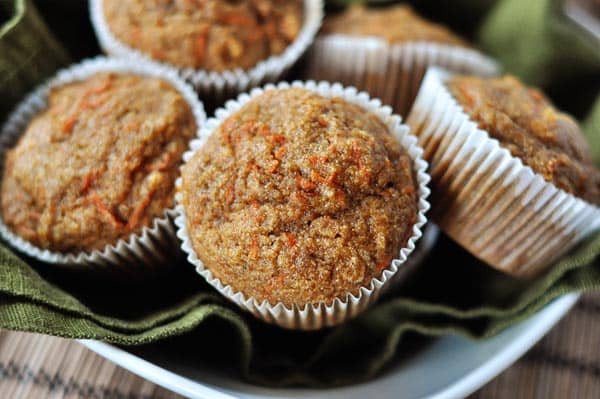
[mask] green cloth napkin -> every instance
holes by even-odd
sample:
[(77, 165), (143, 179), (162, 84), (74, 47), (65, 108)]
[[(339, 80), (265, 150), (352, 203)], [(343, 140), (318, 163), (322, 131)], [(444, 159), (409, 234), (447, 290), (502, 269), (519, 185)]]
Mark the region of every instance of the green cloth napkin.
[[(91, 338), (128, 346), (152, 345), (154, 350), (165, 350), (187, 362), (203, 363), (224, 370), (238, 370), (243, 378), (258, 384), (289, 386), (329, 386), (359, 382), (373, 377), (389, 363), (418, 348), (431, 336), (453, 333), (479, 339), (486, 338), (531, 315), (559, 296), (568, 292), (591, 290), (600, 286), (600, 265), (596, 259), (600, 251), (600, 237), (592, 237), (563, 259), (546, 275), (534, 281), (519, 281), (503, 275), (482, 264), (447, 238), (442, 237), (425, 263), (406, 281), (363, 315), (341, 326), (316, 332), (287, 331), (258, 321), (219, 296), (184, 262), (175, 261), (167, 275), (136, 281), (111, 281), (109, 277), (88, 273), (64, 271), (20, 257), (0, 245), (0, 328), (37, 332), (72, 338)], [(555, 79), (562, 75), (560, 84), (572, 84), (561, 74), (562, 60), (595, 59), (598, 49), (591, 46), (577, 46), (577, 55), (566, 55), (571, 49), (554, 46), (556, 32), (579, 38), (578, 29), (561, 20), (559, 29), (553, 27), (558, 19), (548, 17), (556, 10), (551, 1), (539, 1), (539, 6), (523, 7), (519, 0), (501, 0), (491, 10), (481, 13), (487, 17), (480, 31), (482, 48), (490, 51), (516, 73), (542, 84), (553, 93)], [(0, 112), (9, 109), (34, 85), (69, 60), (66, 53), (42, 24), (31, 3), (23, 0), (0, 1), (3, 9), (15, 16), (0, 29)], [(596, 154), (600, 153), (600, 99), (585, 124), (590, 142)], [(514, 42), (513, 13), (519, 26), (519, 51), (506, 43)], [(528, 59), (528, 49), (537, 48), (536, 63)], [(598, 76), (600, 67), (592, 61), (587, 68)], [(592, 107), (592, 100), (580, 109)]]

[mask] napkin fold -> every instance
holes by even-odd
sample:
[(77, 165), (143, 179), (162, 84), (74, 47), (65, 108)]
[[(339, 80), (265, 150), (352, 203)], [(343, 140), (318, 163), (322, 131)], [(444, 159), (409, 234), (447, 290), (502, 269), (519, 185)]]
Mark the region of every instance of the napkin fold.
[[(0, 244), (0, 328), (42, 333), (71, 338), (91, 338), (126, 346), (152, 346), (153, 350), (169, 352), (187, 362), (208, 363), (213, 367), (229, 370), (234, 366), (246, 380), (261, 384), (285, 386), (331, 386), (355, 383), (371, 378), (381, 372), (385, 366), (426, 344), (428, 337), (451, 333), (478, 339), (484, 339), (533, 314), (556, 298), (568, 292), (592, 290), (600, 287), (600, 237), (600, 233), (585, 242), (561, 260), (549, 273), (533, 281), (521, 281), (505, 276), (482, 264), (447, 238), (442, 237), (426, 261), (410, 278), (361, 316), (341, 326), (316, 332), (288, 331), (257, 321), (222, 298), (184, 262), (170, 269), (175, 271), (159, 278), (126, 282), (82, 272), (65, 271), (20, 257)], [(490, 9), (480, 30), (480, 45), (505, 64), (508, 70), (553, 92), (555, 86), (576, 87), (579, 79), (568, 74), (572, 67), (590, 76), (600, 76), (599, 49), (580, 29), (563, 18), (556, 1), (523, 2), (516, 0), (501, 0)], [(26, 0), (0, 0), (0, 14), (9, 16), (0, 29), (0, 114), (5, 114), (34, 86), (69, 62), (69, 56), (43, 23), (31, 2)], [(587, 104), (567, 103), (576, 112), (593, 109), (585, 123), (588, 138), (595, 154), (600, 155), (600, 99), (591, 107), (596, 88)], [(561, 88), (554, 93), (570, 93)]]

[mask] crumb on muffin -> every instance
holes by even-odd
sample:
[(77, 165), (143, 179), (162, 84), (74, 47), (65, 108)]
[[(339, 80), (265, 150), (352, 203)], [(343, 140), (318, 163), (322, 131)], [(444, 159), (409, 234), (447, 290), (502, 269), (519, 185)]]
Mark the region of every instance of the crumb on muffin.
[(340, 98), (326, 98), (304, 88), (270, 90), (251, 100), (234, 114), (225, 119), (182, 169), (182, 204), (186, 213), (188, 231), (195, 251), (206, 267), (220, 280), (248, 296), (273, 303), (302, 304), (332, 300), (350, 293), (357, 294), (361, 286), (367, 286), (387, 268), (410, 237), (417, 219), (417, 189), (411, 159), (377, 116)]

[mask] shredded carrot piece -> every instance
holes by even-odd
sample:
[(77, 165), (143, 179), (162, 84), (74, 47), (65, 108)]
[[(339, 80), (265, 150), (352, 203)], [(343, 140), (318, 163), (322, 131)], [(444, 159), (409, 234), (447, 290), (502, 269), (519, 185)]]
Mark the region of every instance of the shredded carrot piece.
[(272, 133), (270, 127), (267, 125), (261, 125), (258, 129), (258, 134), (262, 136), (267, 137), (271, 135)]
[(330, 124), (329, 123), (323, 116), (319, 116), (318, 118), (318, 122), (320, 126), (325, 127), (326, 127)]
[(319, 182), (324, 183), (328, 182), (328, 179), (320, 174), (320, 173), (314, 170), (313, 169), (310, 173), (310, 178), (311, 180)]
[(73, 129), (75, 124), (77, 123), (78, 119), (75, 115), (71, 115), (64, 121), (61, 128), (62, 132), (67, 133), (71, 133)]
[(286, 142), (286, 138), (282, 135), (278, 134), (273, 134), (269, 136), (268, 135), (268, 140), (273, 143), (281, 145), (285, 143)]
[(296, 236), (292, 233), (284, 233), (287, 240), (289, 246), (292, 247), (296, 246), (297, 242)]
[(350, 148), (350, 153), (353, 159), (358, 163), (362, 161), (362, 152), (358, 144), (354, 143), (353, 142), (351, 149)]
[(277, 29), (275, 24), (273, 21), (269, 21), (264, 27), (264, 31), (268, 38), (272, 39), (276, 37), (277, 31)]
[(218, 21), (223, 24), (234, 25), (250, 28), (255, 26), (256, 22), (250, 17), (241, 13), (230, 12), (221, 15), (218, 17)]
[(166, 58), (166, 53), (163, 51), (158, 49), (154, 49), (152, 52), (152, 57), (161, 60), (165, 60)]
[(87, 174), (83, 177), (81, 187), (80, 189), (83, 194), (85, 194), (93, 184), (97, 176), (97, 171), (94, 171)]
[(336, 178), (337, 178), (338, 174), (339, 174), (337, 170), (332, 173), (332, 174), (328, 176), (327, 181), (328, 184), (330, 184), (334, 183)]
[(105, 103), (108, 98), (107, 96), (100, 96), (98, 97), (88, 98), (81, 102), (80, 107), (80, 109), (84, 110), (87, 109), (92, 109), (96, 108), (104, 103)]
[(250, 258), (255, 259), (258, 257), (260, 249), (258, 242), (258, 240), (256, 236), (253, 236), (251, 240), (251, 243), (249, 253)]
[(137, 205), (128, 221), (127, 226), (128, 229), (131, 230), (135, 229), (139, 224), (144, 211), (150, 203), (152, 198), (151, 196), (147, 196)]
[(209, 31), (207, 27), (204, 31), (199, 34), (195, 44), (195, 56), (197, 65), (202, 64), (205, 58), (206, 54), (206, 49), (208, 41), (208, 35)]
[(357, 164), (357, 166), (359, 170), (365, 179), (365, 180), (369, 181), (371, 176), (371, 173), (367, 170), (362, 156), (362, 152), (359, 146), (356, 143), (352, 145), (351, 152), (351, 156), (353, 157)]
[(343, 190), (339, 189), (335, 189), (334, 196), (335, 201), (339, 204), (342, 205), (344, 205), (346, 201), (346, 196)]
[(254, 209), (258, 209), (260, 206), (260, 204), (258, 200), (254, 199), (250, 202), (251, 205)]
[(410, 186), (407, 186), (402, 188), (402, 192), (407, 195), (414, 195), (415, 191), (414, 187)]
[(140, 43), (141, 39), (141, 30), (139, 26), (135, 26), (132, 28), (131, 35), (131, 39), (133, 44), (137, 44)]
[(376, 268), (377, 271), (380, 272), (387, 268), (390, 264), (393, 258), (392, 256), (386, 256), (377, 263)]
[(251, 30), (246, 38), (247, 42), (252, 43), (253, 43), (263, 38), (264, 33), (263, 31), (259, 29), (254, 29), (256, 30)]
[(318, 186), (313, 182), (311, 180), (307, 179), (302, 176), (298, 176), (297, 179), (297, 184), (302, 190), (309, 191), (315, 190)]
[(91, 193), (88, 197), (91, 202), (98, 208), (100, 212), (106, 216), (114, 227), (120, 229), (124, 228), (125, 224), (116, 217), (107, 207), (96, 193)]
[(273, 173), (278, 169), (279, 165), (280, 164), (278, 160), (273, 160), (270, 164), (270, 165), (267, 171), (269, 173)]
[(138, 131), (141, 125), (141, 122), (136, 120), (132, 120), (134, 121), (130, 121), (124, 125), (124, 130), (130, 132), (134, 131)]
[(275, 153), (275, 158), (279, 160), (280, 160), (284, 157), (287, 152), (287, 147), (283, 146), (281, 146)]
[(104, 92), (109, 89), (112, 84), (113, 80), (113, 75), (108, 75), (100, 84), (87, 90), (85, 95), (88, 95), (99, 94)]
[(313, 166), (314, 166), (328, 162), (327, 161), (327, 157), (325, 156), (321, 157), (313, 155), (311, 156), (309, 156), (307, 160)]
[[(234, 136), (234, 140), (237, 142), (241, 141), (242, 137), (246, 137), (251, 136), (255, 133), (257, 128), (256, 123), (256, 121), (252, 119), (244, 123), (236, 130), (238, 134)], [(259, 133), (261, 132), (259, 129)]]
[(172, 153), (164, 153), (159, 162), (154, 164), (149, 165), (149, 171), (163, 171), (167, 170), (172, 160)]
[(229, 186), (226, 192), (225, 198), (228, 203), (233, 203), (233, 202), (235, 199), (235, 190), (233, 186)]

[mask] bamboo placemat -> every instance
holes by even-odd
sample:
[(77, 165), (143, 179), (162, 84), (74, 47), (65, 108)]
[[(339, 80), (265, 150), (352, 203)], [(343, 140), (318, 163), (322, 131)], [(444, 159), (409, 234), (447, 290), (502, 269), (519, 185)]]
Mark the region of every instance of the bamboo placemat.
[[(175, 399), (180, 397), (121, 368), (90, 351), (75, 341), (34, 334), (0, 331), (0, 398), (49, 398), (53, 399), (72, 398), (111, 399)], [(523, 358), (497, 378), (471, 397), (471, 399), (520, 398), (600, 398), (600, 392), (600, 301), (600, 294), (589, 294), (584, 297), (564, 320)]]

